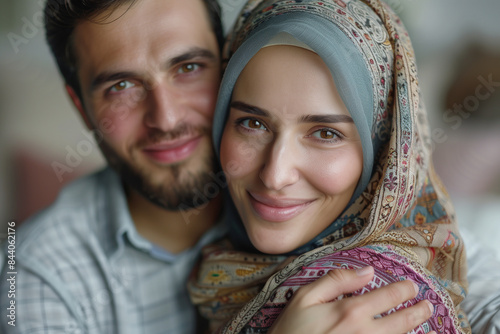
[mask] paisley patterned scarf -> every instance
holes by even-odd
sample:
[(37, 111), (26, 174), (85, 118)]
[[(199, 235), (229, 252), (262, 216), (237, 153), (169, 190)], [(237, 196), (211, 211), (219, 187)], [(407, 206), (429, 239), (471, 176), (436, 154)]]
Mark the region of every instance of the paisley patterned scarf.
[[(286, 32), (307, 45), (320, 55), (330, 69), (337, 85), (344, 85), (339, 91), (362, 137), (364, 166), (359, 188), (345, 211), (323, 232), (308, 244), (285, 256), (261, 255), (253, 249), (236, 214), (230, 219), (231, 239), (205, 248), (200, 266), (188, 285), (192, 300), (211, 324), (211, 328), (225, 333), (266, 332), (296, 290), (336, 268), (358, 268), (371, 264), (375, 269), (375, 277), (369, 285), (353, 294), (361, 294), (385, 284), (409, 278), (421, 286), (417, 298), (395, 308), (407, 307), (423, 299), (431, 300), (435, 309), (433, 317), (413, 332), (423, 334), (435, 329), (438, 333), (470, 333), (468, 322), (459, 305), (467, 290), (465, 253), (455, 220), (454, 211), (446, 191), (434, 172), (431, 159), (432, 148), (425, 110), (421, 101), (413, 49), (407, 33), (400, 20), (385, 4), (378, 0), (329, 0), (325, 1), (251, 0), (243, 10), (226, 45), (225, 56), (229, 62), (222, 83), (214, 123), (214, 142), (218, 150), (235, 81), (248, 61), (277, 33)], [(341, 50), (346, 40), (350, 44), (345, 55)], [(355, 66), (360, 56), (364, 67)], [(369, 83), (362, 72), (368, 69)], [(368, 85), (370, 89), (362, 90), (363, 85)]]

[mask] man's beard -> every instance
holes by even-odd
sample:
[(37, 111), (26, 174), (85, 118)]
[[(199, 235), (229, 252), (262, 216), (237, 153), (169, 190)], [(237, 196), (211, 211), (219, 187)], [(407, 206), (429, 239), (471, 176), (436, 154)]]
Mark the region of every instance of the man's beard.
[[(207, 185), (213, 183), (211, 172), (215, 171), (217, 167), (213, 150), (209, 150), (204, 157), (193, 157), (198, 159), (197, 166), (186, 166), (182, 164), (177, 165), (161, 166), (150, 168), (146, 166), (135, 166), (122, 158), (104, 141), (99, 144), (102, 152), (109, 164), (121, 177), (124, 183), (131, 188), (153, 203), (167, 210), (173, 211), (184, 210), (199, 207), (206, 204), (216, 196), (213, 193), (209, 194), (203, 194), (204, 190)], [(155, 184), (153, 176), (157, 173), (170, 174), (168, 184), (166, 182)]]

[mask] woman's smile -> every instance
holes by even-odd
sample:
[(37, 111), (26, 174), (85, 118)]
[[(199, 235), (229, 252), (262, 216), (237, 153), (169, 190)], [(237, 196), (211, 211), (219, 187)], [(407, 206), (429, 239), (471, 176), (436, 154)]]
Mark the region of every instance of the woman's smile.
[(303, 199), (297, 199), (281, 197), (273, 197), (268, 195), (247, 191), (248, 198), (255, 213), (264, 220), (272, 222), (283, 222), (291, 219), (297, 216), (306, 210), (315, 200)]

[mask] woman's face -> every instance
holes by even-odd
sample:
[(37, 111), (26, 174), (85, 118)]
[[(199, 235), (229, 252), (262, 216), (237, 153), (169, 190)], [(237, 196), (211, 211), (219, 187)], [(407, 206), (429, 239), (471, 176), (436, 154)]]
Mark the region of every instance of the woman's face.
[(319, 56), (308, 50), (292, 46), (271, 46), (262, 49), (255, 55), (242, 72), (235, 86), (230, 108), (230, 112), (224, 131), (221, 144), (221, 164), (228, 178), (230, 192), (252, 243), (261, 253), (276, 254), (289, 252), (311, 240), (334, 221), (345, 208), (352, 196), (362, 172), (363, 158), (360, 136), (350, 115), (339, 95), (329, 69)]

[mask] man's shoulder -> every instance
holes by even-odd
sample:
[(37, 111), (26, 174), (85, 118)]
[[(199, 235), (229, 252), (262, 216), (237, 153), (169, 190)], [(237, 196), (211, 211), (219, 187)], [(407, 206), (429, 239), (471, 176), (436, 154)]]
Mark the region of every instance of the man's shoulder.
[[(80, 326), (87, 324), (85, 307), (93, 307), (94, 296), (90, 291), (106, 291), (108, 282), (106, 274), (109, 263), (107, 256), (112, 240), (111, 234), (106, 234), (106, 229), (110, 231), (110, 221), (105, 213), (109, 203), (104, 198), (110, 196), (110, 191), (116, 193), (114, 188), (119, 182), (116, 175), (106, 169), (81, 178), (66, 186), (53, 204), (21, 224), (15, 231), (15, 239), (2, 245), (0, 255), (0, 278), (14, 272), (16, 280), (16, 293), (19, 322), (24, 321), (23, 325), (30, 327), (28, 319), (37, 319), (37, 316), (57, 323), (59, 315), (62, 321), (73, 321)], [(100, 310), (100, 315), (106, 314), (105, 319), (111, 319), (111, 309)], [(0, 289), (3, 294), (11, 287), (5, 284), (0, 284)]]
[(117, 178), (116, 174), (109, 168), (105, 168), (77, 179), (73, 181), (63, 188), (56, 199), (53, 204), (33, 217), (28, 220), (31, 221), (46, 218), (52, 214), (56, 214), (60, 212), (64, 212), (92, 207), (96, 205), (96, 196), (98, 196), (106, 190), (110, 184), (116, 184), (112, 181)]
[(69, 248), (74, 249), (82, 247), (92, 239), (92, 235), (100, 233), (100, 228), (105, 229), (106, 222), (100, 216), (103, 211), (104, 202), (100, 197), (106, 196), (108, 189), (104, 189), (110, 184), (109, 178), (115, 177), (109, 169), (105, 169), (75, 180), (62, 190), (53, 204), (24, 222), (16, 232), (16, 252), (19, 260), (52, 257), (56, 257), (67, 252)]

